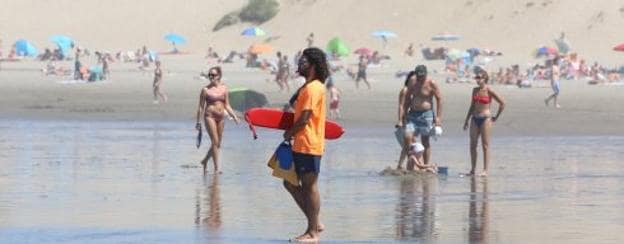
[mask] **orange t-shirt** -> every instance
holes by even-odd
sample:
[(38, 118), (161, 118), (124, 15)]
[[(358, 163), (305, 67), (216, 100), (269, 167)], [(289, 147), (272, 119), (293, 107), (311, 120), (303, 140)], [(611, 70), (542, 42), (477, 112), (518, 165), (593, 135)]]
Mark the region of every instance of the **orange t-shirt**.
[(294, 121), (298, 120), (304, 110), (311, 110), (311, 115), (307, 124), (294, 135), (292, 149), (295, 152), (319, 156), (323, 155), (324, 149), (326, 110), (326, 106), (325, 85), (318, 80), (314, 80), (301, 89), (295, 103)]

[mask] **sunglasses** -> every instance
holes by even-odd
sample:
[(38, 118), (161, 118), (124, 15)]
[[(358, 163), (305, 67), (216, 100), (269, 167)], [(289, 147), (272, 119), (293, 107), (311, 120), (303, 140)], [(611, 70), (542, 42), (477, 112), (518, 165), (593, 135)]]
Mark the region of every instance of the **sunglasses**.
[(475, 76), (474, 79), (481, 79), (484, 77), (479, 76)]
[(218, 76), (218, 74), (213, 73), (209, 73), (208, 76), (209, 78), (213, 78)]

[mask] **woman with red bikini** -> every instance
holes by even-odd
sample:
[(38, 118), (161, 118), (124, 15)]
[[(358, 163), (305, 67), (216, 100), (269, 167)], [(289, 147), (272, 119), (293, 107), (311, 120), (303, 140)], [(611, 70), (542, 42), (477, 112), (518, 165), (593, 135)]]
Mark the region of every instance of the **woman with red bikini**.
[[(480, 70), (474, 73), (476, 73), (475, 79), (478, 86), (474, 88), (472, 92), (471, 105), (468, 111), (463, 128), (465, 130), (470, 129), (470, 142), (471, 170), (469, 175), (475, 176), (475, 172), (477, 157), (477, 148), (479, 136), (481, 138), (484, 159), (484, 169), (480, 176), (487, 176), (489, 157), (489, 144), (492, 124), (498, 119), (504, 109), (505, 105), (503, 98), (493, 91), (488, 85), (489, 77), (486, 71)], [(490, 105), (493, 99), (499, 104), (497, 114), (493, 117), (490, 109)]]

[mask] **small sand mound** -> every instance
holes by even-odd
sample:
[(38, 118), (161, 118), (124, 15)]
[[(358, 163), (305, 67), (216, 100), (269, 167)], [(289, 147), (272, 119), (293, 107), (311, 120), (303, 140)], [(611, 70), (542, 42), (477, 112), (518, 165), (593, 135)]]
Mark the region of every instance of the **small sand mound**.
[(435, 174), (430, 172), (416, 171), (410, 171), (403, 169), (395, 169), (391, 167), (386, 167), (385, 169), (380, 172), (379, 171), (379, 175), (384, 176), (414, 176), (433, 175), (437, 175)]

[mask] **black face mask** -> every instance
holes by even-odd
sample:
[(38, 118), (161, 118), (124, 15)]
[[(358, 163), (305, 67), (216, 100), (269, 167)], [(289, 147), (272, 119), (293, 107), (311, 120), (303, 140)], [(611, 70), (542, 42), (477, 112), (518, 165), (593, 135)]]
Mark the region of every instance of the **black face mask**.
[(309, 72), (309, 71), (302, 66), (299, 66), (297, 72), (300, 76), (305, 77), (307, 77)]

